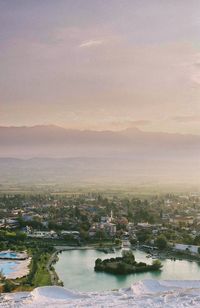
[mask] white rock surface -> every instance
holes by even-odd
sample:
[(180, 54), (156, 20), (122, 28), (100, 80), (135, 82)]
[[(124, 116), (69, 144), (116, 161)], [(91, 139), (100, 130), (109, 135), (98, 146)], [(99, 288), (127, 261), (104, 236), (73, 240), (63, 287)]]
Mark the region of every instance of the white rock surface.
[(146, 308), (150, 307), (159, 308), (168, 308), (175, 307), (179, 308), (192, 307), (200, 307), (200, 280), (196, 281), (180, 281), (172, 280), (168, 281), (148, 280), (140, 281), (135, 283), (129, 288), (116, 291), (98, 292), (79, 292), (71, 291), (61, 287), (43, 287), (37, 288), (30, 293), (26, 292), (11, 294), (2, 294), (0, 298), (0, 307), (12, 307), (42, 308), (44, 307), (53, 308), (70, 307), (68, 308), (77, 307), (120, 307), (124, 308), (129, 307), (135, 307)]

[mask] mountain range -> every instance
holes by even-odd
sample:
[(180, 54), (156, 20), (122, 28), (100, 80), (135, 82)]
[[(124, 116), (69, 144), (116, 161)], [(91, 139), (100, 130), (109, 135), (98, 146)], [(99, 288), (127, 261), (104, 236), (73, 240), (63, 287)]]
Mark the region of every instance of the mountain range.
[(5, 183), (21, 183), (21, 184), (38, 182), (43, 183), (108, 183), (142, 183), (146, 182), (163, 183), (200, 183), (200, 136), (150, 132), (146, 132), (133, 128), (115, 132), (111, 131), (107, 131), (71, 130), (51, 125), (52, 126), (16, 127), (0, 127), (0, 184)]
[(184, 156), (199, 154), (200, 144), (200, 136), (150, 132), (145, 132), (136, 128), (132, 128), (121, 131), (106, 131), (74, 130), (66, 129), (56, 126), (49, 126), (19, 127), (0, 127), (0, 157), (17, 157), (21, 158), (44, 157), (78, 157), (82, 156), (86, 157), (97, 156), (101, 156), (105, 157), (110, 156), (126, 156), (131, 157), (139, 155), (145, 156), (168, 155), (180, 154)]

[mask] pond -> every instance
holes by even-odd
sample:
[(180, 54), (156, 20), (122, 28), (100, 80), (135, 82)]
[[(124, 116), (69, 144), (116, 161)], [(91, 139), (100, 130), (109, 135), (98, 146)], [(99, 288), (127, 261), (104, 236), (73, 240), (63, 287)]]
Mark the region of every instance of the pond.
[[(189, 280), (200, 279), (200, 265), (197, 263), (184, 260), (179, 260), (173, 261), (168, 259), (162, 260), (163, 268), (161, 272), (150, 272), (125, 275), (115, 275), (99, 272), (98, 273), (94, 271), (95, 260), (98, 258), (104, 259), (119, 256), (121, 256), (121, 250), (114, 253), (108, 254), (95, 250), (67, 250), (69, 251), (64, 251), (58, 255), (59, 259), (57, 263), (54, 266), (59, 277), (63, 282), (65, 287), (71, 289), (81, 291), (98, 291), (118, 289), (126, 287), (130, 287), (132, 283), (138, 280), (151, 279), (174, 280)], [(139, 250), (133, 251), (136, 261), (145, 262), (151, 264), (153, 260), (150, 258), (146, 258), (146, 253)]]
[(17, 253), (8, 251), (2, 251), (4, 252), (0, 252), (0, 258), (11, 259), (16, 259), (18, 257)]
[(15, 279), (19, 277), (23, 277), (23, 276), (28, 274), (29, 270), (29, 265), (31, 261), (31, 259), (27, 254), (26, 252), (22, 252), (8, 251), (1, 251), (0, 254), (0, 270), (3, 275), (7, 278), (11, 279)]
[(11, 276), (9, 275), (16, 270), (16, 266), (17, 267), (19, 262), (17, 261), (1, 260), (0, 261), (0, 270), (4, 276), (9, 277), (7, 276)]

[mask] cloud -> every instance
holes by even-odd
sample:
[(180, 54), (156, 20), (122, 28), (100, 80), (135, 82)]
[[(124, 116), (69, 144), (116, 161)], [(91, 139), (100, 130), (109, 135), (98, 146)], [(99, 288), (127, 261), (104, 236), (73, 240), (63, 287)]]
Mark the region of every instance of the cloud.
[(200, 116), (178, 116), (174, 117), (171, 119), (177, 122), (183, 123), (192, 122), (200, 122)]
[(88, 48), (98, 46), (103, 44), (103, 40), (88, 40), (90, 41), (85, 41), (80, 44), (79, 47), (82, 48)]

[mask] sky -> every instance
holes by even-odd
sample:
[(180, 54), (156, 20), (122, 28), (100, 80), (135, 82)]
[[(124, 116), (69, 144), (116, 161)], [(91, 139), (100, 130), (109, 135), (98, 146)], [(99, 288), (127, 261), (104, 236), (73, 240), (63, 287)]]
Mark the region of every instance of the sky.
[(160, 131), (172, 133), (179, 133), (200, 134), (200, 0), (88, 0), (0, 0), (0, 126), (14, 126), (57, 125), (65, 128), (99, 130), (120, 130), (132, 127), (137, 127), (145, 131)]

